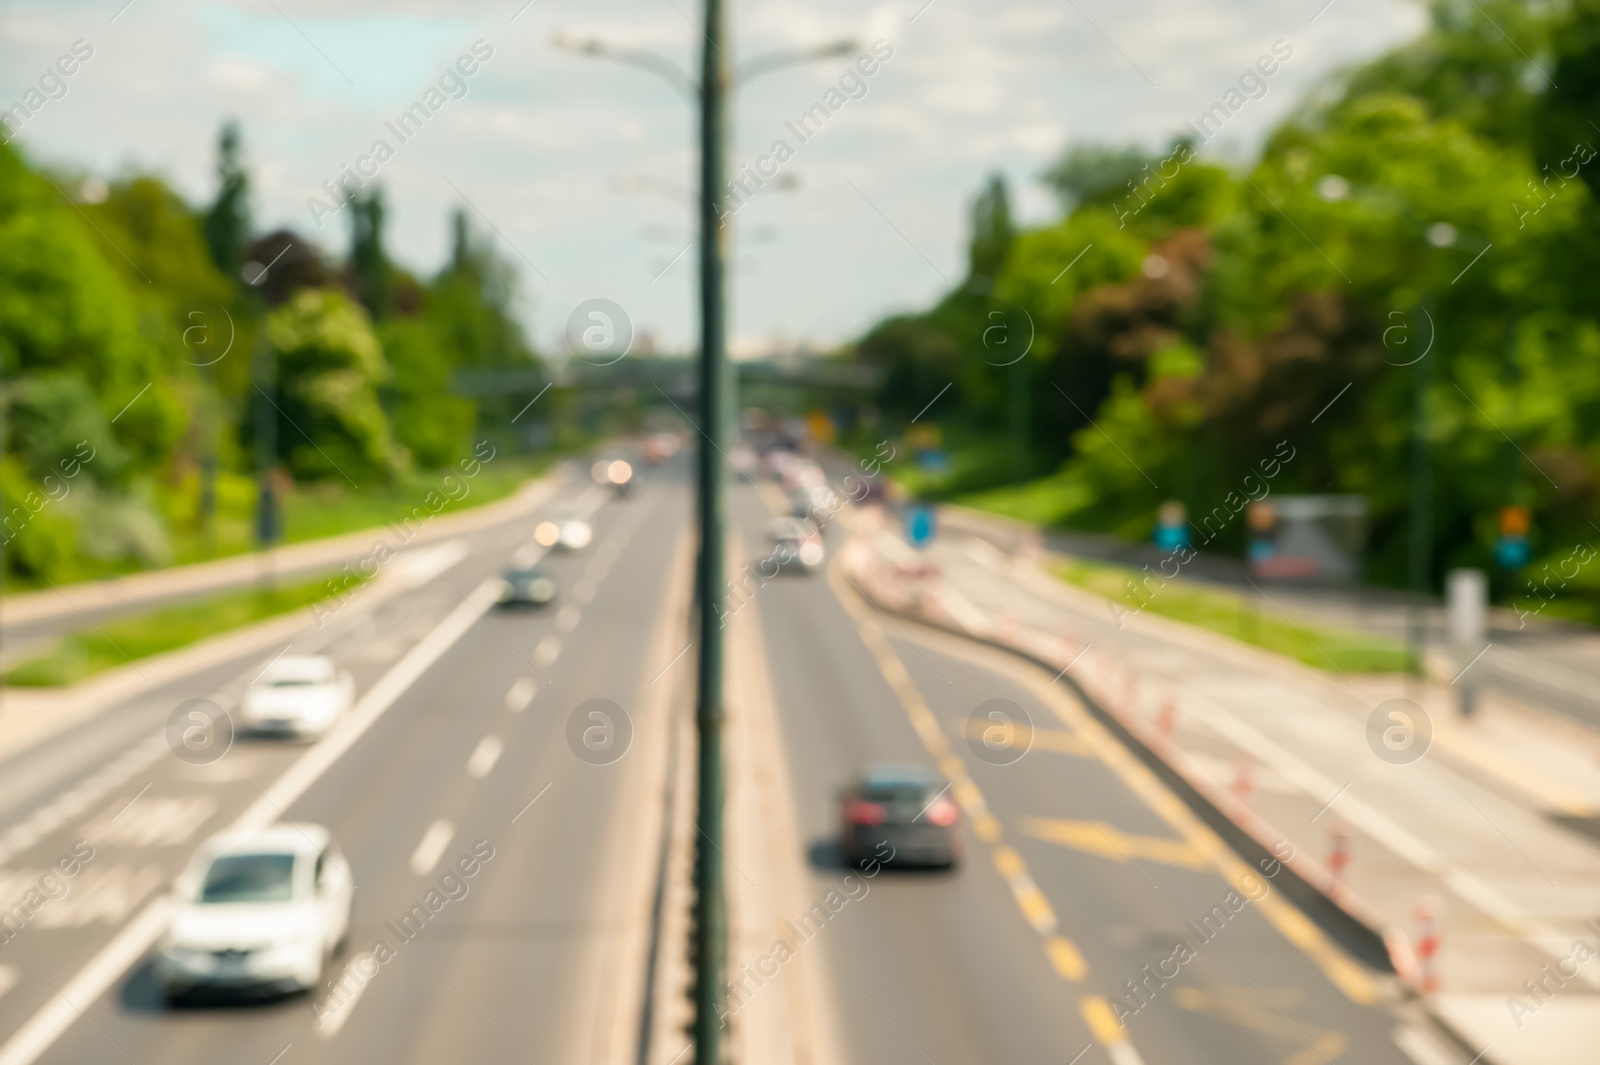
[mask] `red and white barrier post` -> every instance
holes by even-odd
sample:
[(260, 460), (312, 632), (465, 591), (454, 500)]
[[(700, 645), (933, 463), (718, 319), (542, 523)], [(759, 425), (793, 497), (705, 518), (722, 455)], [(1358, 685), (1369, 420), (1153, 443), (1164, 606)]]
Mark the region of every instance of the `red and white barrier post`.
[(1242, 751), (1237, 754), (1235, 761), (1235, 778), (1232, 791), (1235, 797), (1242, 803), (1248, 805), (1253, 792), (1253, 760), (1248, 753)]
[(1330, 829), (1330, 853), (1327, 866), (1332, 876), (1335, 889), (1343, 889), (1345, 881), (1345, 872), (1348, 867), (1350, 858), (1350, 843), (1351, 833), (1346, 825), (1336, 822)]
[(1171, 739), (1175, 730), (1177, 715), (1177, 708), (1176, 701), (1170, 696), (1164, 700), (1158, 717), (1157, 726), (1162, 736), (1169, 740)]
[(1437, 966), (1437, 955), (1440, 943), (1437, 925), (1438, 900), (1429, 896), (1419, 900), (1415, 913), (1417, 931), (1418, 985), (1421, 992), (1425, 994), (1435, 993), (1439, 986)]

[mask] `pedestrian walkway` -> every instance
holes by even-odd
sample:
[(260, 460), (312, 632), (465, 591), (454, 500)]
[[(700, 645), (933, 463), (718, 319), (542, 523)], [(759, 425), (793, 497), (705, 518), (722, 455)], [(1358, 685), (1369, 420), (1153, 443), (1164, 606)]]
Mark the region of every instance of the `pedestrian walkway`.
[(1482, 1061), (1508, 1065), (1547, 1065), (1592, 1060), (1600, 1023), (1600, 921), (1600, 853), (1600, 734), (1491, 692), (1470, 721), (1456, 716), (1457, 693), (1447, 684), (1402, 677), (1327, 674), (1147, 612), (1116, 617), (1103, 600), (1048, 576), (1025, 536), (1008, 546), (951, 526), (925, 551), (915, 551), (880, 523), (858, 521), (845, 566), (860, 588), (883, 607), (1019, 650), (1067, 676), (1143, 746), (1156, 754), (1211, 805), (1269, 850), (1293, 848), (1292, 868), (1341, 911), (1382, 937), (1402, 978)]
[[(1600, 728), (1600, 632), (1589, 626), (1560, 620), (1537, 609), (1538, 598), (1530, 594), (1518, 601), (1522, 611), (1500, 607), (1488, 611), (1488, 648), (1472, 663), (1470, 677), (1478, 686), (1502, 691)], [(1183, 568), (1183, 580), (1258, 602), (1264, 614), (1282, 614), (1302, 624), (1369, 634), (1402, 644), (1407, 641), (1415, 600), (1405, 592), (1381, 587), (1276, 583), (1264, 592), (1260, 582), (1253, 583), (1242, 560), (1200, 551)], [(939, 520), (943, 528), (984, 539), (1007, 552), (1029, 543), (1053, 554), (1137, 569), (1148, 566), (1156, 572), (1169, 553), (1147, 543), (1132, 543), (1104, 535), (1069, 530), (1046, 530), (964, 507), (941, 506)], [(1430, 598), (1423, 606), (1421, 618), (1431, 674), (1446, 681), (1461, 671), (1463, 655), (1448, 646), (1446, 613), (1441, 602)]]

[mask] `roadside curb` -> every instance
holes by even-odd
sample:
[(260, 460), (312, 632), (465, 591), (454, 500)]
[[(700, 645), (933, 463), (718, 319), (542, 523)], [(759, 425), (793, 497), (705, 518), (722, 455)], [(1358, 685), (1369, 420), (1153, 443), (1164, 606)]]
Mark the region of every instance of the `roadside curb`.
[[(1119, 709), (1119, 695), (1138, 682), (1135, 670), (1101, 653), (1067, 640), (1044, 637), (1002, 620), (989, 619), (968, 602), (951, 608), (937, 589), (887, 590), (872, 547), (857, 537), (843, 547), (841, 560), (860, 592), (883, 611), (1010, 653), (1044, 669), (1069, 686), (1087, 710), (1230, 846), (1250, 864), (1277, 858), (1273, 846), (1289, 839), (1237, 798), (1186, 771), (1174, 757), (1171, 741), (1144, 721)], [(1387, 924), (1372, 906), (1340, 884), (1325, 866), (1300, 850), (1279, 864), (1289, 875), (1279, 879), (1280, 890), (1352, 956), (1368, 967), (1397, 975), (1404, 999), (1419, 1003), (1437, 1029), (1468, 1054), (1475, 1053), (1467, 1038), (1416, 987), (1417, 959), (1406, 932)], [(1482, 1065), (1495, 1065), (1486, 1052), (1475, 1059)]]

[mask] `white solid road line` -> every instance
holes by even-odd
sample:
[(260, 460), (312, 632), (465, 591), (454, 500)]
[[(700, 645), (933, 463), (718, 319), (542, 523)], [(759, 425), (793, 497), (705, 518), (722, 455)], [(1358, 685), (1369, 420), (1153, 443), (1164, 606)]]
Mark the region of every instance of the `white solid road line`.
[(453, 837), (455, 830), (452, 823), (443, 819), (434, 821), (425, 832), (410, 859), (410, 869), (415, 875), (424, 876), (433, 870)]
[[(469, 630), (498, 596), (500, 580), (486, 580), (395, 664), (354, 706), (343, 723), (299, 758), (230, 826), (232, 831), (251, 831), (271, 824), (345, 753), (407, 689)], [(141, 958), (166, 928), (168, 900), (164, 895), (149, 904), (0, 1047), (0, 1065), (31, 1065), (131, 966)]]
[(520, 713), (530, 704), (537, 691), (537, 683), (532, 677), (522, 677), (513, 683), (505, 697), (505, 708), (512, 713)]
[(490, 772), (498, 760), (504, 748), (503, 741), (496, 735), (486, 735), (480, 741), (469, 758), (467, 765), (467, 773), (475, 779), (482, 779)]
[[(320, 1038), (325, 1040), (333, 1038), (343, 1028), (371, 979), (344, 980), (336, 975), (339, 985), (350, 989), (348, 996), (337, 1008), (319, 1015), (319, 1022), (314, 1026)], [(353, 958), (340, 972), (361, 974), (376, 970), (377, 964), (370, 953), (363, 953)]]
[(1445, 1052), (1436, 1040), (1416, 1024), (1406, 1024), (1396, 1029), (1393, 1035), (1393, 1042), (1417, 1065), (1456, 1065), (1458, 1058)]

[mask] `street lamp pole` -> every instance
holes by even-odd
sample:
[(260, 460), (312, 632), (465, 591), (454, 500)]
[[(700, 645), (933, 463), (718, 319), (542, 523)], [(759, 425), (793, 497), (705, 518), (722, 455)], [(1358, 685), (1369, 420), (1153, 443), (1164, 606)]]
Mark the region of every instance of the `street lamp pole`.
[(722, 1065), (721, 1056), (726, 914), (722, 840), (725, 781), (723, 770), (723, 634), (721, 614), (724, 573), (725, 508), (722, 457), (727, 415), (724, 303), (724, 230), (721, 224), (724, 179), (726, 66), (721, 45), (725, 30), (722, 0), (706, 0), (700, 92), (700, 276), (701, 357), (699, 382), (702, 437), (698, 453), (700, 552), (697, 570), (699, 614), (698, 690), (696, 712), (698, 739), (698, 846), (695, 864), (695, 1065)]
[[(1413, 375), (1413, 423), (1412, 427), (1409, 568), (1411, 599), (1409, 614), (1408, 634), (1411, 651), (1411, 668), (1416, 675), (1425, 675), (1427, 621), (1427, 601), (1431, 563), (1432, 511), (1431, 459), (1429, 452), (1428, 393), (1431, 376), (1431, 359), (1423, 357), (1411, 368)], [(1428, 302), (1425, 297), (1421, 305), (1426, 309)]]
[(275, 590), (272, 553), (273, 546), (279, 535), (279, 511), (274, 482), (277, 454), (278, 413), (272, 395), (276, 388), (277, 367), (276, 356), (262, 332), (257, 333), (252, 371), (252, 382), (257, 396), (253, 397), (258, 413), (255, 429), (255, 446), (258, 477), (258, 495), (256, 524), (257, 546), (262, 562), (262, 573), (267, 593)]
[[(730, 87), (723, 0), (706, 0), (699, 82), (664, 56), (559, 34), (553, 43), (564, 50), (634, 66), (662, 77), (699, 106), (701, 136), (699, 213), (701, 356), (699, 368), (701, 439), (696, 461), (700, 547), (695, 579), (699, 615), (697, 721), (698, 838), (694, 869), (695, 893), (695, 1065), (722, 1065), (722, 1025), (726, 961), (726, 915), (723, 858), (725, 779), (723, 768), (723, 675), (724, 653), (722, 622), (726, 526), (724, 469), (730, 412), (734, 405), (726, 358), (725, 283), (728, 229), (722, 225), (726, 192), (726, 101)], [(839, 41), (770, 53), (745, 62), (742, 78), (859, 50), (854, 40)]]

